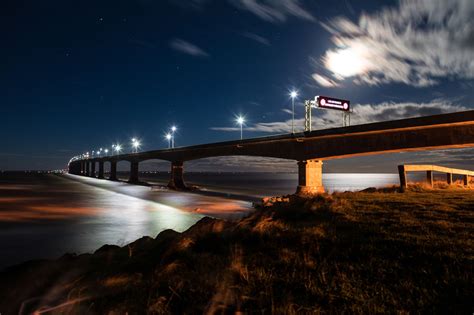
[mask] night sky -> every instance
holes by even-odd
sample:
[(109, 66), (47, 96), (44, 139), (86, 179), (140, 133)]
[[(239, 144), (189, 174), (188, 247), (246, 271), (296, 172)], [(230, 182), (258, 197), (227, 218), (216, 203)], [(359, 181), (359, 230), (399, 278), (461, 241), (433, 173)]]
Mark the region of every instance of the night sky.
[[(127, 152), (131, 137), (141, 138), (143, 150), (168, 147), (164, 135), (171, 125), (177, 124), (176, 146), (181, 146), (235, 139), (241, 136), (234, 120), (237, 114), (246, 116), (244, 138), (286, 133), (290, 130), (291, 102), (288, 94), (293, 88), (299, 92), (296, 109), (297, 127), (303, 129), (303, 101), (319, 94), (350, 99), (354, 110), (352, 124), (474, 109), (474, 0), (359, 1), (235, 0), (185, 0), (43, 1), (6, 0), (0, 3), (0, 30), (2, 41), (0, 52), (0, 97), (1, 127), (0, 170), (64, 168), (71, 156), (121, 142)], [(404, 161), (428, 161), (448, 165), (465, 166), (471, 164), (472, 150), (457, 150), (426, 153), (395, 154), (326, 162), (329, 171), (395, 171), (395, 166)], [(314, 129), (341, 126), (340, 112), (316, 111)], [(285, 169), (286, 164), (264, 159), (253, 159), (260, 170)], [(232, 163), (211, 168), (226, 170), (240, 166), (235, 158)], [(195, 163), (205, 170), (206, 161)], [(219, 164), (219, 159), (207, 161)]]

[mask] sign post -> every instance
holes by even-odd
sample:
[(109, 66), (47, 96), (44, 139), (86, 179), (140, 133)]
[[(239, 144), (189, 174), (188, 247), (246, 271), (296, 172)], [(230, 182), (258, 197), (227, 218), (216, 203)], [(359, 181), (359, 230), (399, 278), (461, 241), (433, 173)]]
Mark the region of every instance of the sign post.
[(316, 96), (314, 100), (309, 100), (305, 101), (305, 131), (312, 131), (312, 108), (332, 109), (342, 111), (343, 127), (350, 125), (350, 100), (339, 99), (331, 97), (323, 96)]

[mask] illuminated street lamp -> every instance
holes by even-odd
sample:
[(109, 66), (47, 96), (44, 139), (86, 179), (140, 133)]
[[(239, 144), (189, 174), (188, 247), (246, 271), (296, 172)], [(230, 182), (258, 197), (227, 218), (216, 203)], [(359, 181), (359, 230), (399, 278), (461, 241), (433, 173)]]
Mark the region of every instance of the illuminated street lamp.
[(290, 96), (292, 100), (292, 133), (294, 133), (294, 120), (295, 112), (294, 103), (295, 99), (298, 95), (298, 92), (294, 90), (290, 92)]
[(133, 147), (132, 153), (138, 153), (138, 150), (140, 146), (140, 143), (138, 139), (134, 138), (132, 138), (132, 149)]
[(105, 150), (104, 148), (105, 156), (108, 156), (109, 149), (108, 151), (107, 147)]
[(175, 146), (175, 133), (177, 129), (177, 127), (173, 125), (171, 128), (171, 147), (174, 148)]
[(168, 148), (171, 148), (171, 141), (172, 137), (173, 137), (171, 133), (167, 133), (165, 136), (165, 137), (168, 141)]
[(120, 144), (117, 144), (113, 146), (114, 149), (117, 154), (120, 154), (121, 149), (122, 149)]
[(236, 119), (237, 124), (241, 125), (240, 126), (240, 138), (242, 141), (243, 137), (243, 126), (245, 122), (245, 118), (242, 116), (238, 116)]

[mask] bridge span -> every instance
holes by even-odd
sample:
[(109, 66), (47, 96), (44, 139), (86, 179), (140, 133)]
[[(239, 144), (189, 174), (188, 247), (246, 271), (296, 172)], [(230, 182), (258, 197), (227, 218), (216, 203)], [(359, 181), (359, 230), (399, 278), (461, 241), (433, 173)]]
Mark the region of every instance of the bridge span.
[(274, 136), (206, 144), (170, 149), (157, 150), (135, 153), (98, 157), (71, 161), (68, 166), (69, 173), (73, 174), (96, 177), (96, 164), (98, 164), (98, 178), (104, 178), (104, 163), (110, 163), (110, 180), (117, 180), (117, 162), (122, 161), (130, 161), (130, 172), (129, 183), (139, 182), (139, 163), (151, 159), (159, 159), (171, 162), (171, 167), (169, 187), (177, 189), (185, 189), (186, 185), (183, 177), (184, 165), (186, 161), (219, 156), (250, 156), (267, 157), (287, 159), (296, 161), (298, 166), (298, 182), (297, 193), (304, 194), (320, 193), (324, 191), (322, 180), (322, 166), (324, 160), (347, 157), (385, 153), (468, 147), (474, 146), (474, 110), (468, 111), (359, 125)]

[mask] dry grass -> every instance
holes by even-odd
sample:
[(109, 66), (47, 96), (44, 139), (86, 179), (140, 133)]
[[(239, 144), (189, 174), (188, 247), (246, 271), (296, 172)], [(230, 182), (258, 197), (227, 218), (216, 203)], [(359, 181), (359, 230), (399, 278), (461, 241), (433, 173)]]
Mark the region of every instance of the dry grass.
[(346, 313), (472, 313), (474, 244), (474, 192), (464, 189), (426, 189), (415, 186), (404, 194), (393, 188), (354, 193), (339, 193), (307, 199), (294, 197), (267, 200), (256, 212), (235, 224), (206, 218), (182, 234), (166, 230), (155, 239), (143, 238), (123, 248), (104, 247), (94, 254), (63, 258), (57, 261), (22, 265), (1, 274), (0, 299), (1, 313), (15, 312), (22, 300), (50, 292), (47, 301), (41, 300), (29, 304), (27, 309), (32, 311), (44, 305), (60, 305), (71, 299), (90, 298), (69, 306), (66, 313), (135, 313), (165, 314), (174, 313), (230, 313), (234, 312), (295, 314), (319, 312)]

